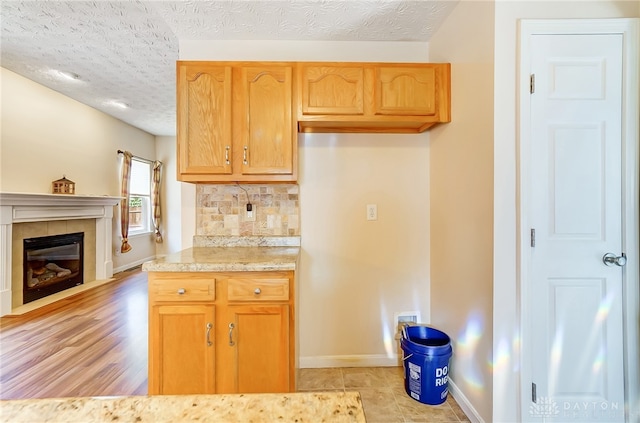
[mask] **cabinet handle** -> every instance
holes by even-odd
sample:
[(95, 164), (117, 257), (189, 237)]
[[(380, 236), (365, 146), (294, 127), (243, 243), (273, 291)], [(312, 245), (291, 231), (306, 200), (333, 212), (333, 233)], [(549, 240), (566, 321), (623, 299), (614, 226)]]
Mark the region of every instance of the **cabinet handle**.
[(227, 165), (231, 164), (230, 163), (229, 155), (230, 147), (231, 146), (226, 146), (225, 151), (225, 160)]
[(234, 323), (230, 323), (229, 326), (229, 346), (234, 346), (235, 344), (235, 342), (233, 340), (233, 330), (235, 327)]
[(259, 287), (254, 290), (254, 294), (258, 295), (261, 294), (261, 290)]
[(186, 292), (187, 291), (183, 288), (179, 288), (181, 289), (178, 289), (177, 294), (180, 295), (184, 295)]
[(212, 323), (207, 323), (206, 328), (206, 338), (207, 346), (212, 346), (212, 343), (210, 339), (210, 333), (213, 326)]
[(248, 163), (248, 147), (246, 146), (244, 146), (243, 153), (243, 162), (246, 166)]

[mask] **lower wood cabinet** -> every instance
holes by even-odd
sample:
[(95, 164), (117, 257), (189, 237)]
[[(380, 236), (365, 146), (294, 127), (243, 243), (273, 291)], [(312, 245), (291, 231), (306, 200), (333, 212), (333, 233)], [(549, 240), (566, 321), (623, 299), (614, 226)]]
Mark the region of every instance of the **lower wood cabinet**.
[(193, 272), (189, 273), (149, 272), (149, 394), (183, 394), (293, 392), (295, 388), (294, 271), (281, 272), (241, 272), (215, 273)]
[(162, 304), (151, 307), (149, 338), (150, 342), (149, 357), (149, 378), (148, 389), (150, 394), (210, 394), (215, 393), (215, 350), (212, 331), (214, 324), (214, 306), (203, 304), (182, 304), (178, 305)]
[(218, 337), (218, 393), (234, 393), (287, 392), (291, 391), (289, 377), (289, 305), (257, 305), (232, 305), (219, 312), (219, 322), (228, 329), (228, 336)]

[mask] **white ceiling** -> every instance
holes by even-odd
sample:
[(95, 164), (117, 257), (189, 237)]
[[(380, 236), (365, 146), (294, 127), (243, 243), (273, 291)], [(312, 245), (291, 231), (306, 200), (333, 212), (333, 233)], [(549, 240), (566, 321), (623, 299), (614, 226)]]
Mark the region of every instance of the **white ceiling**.
[[(155, 135), (175, 135), (175, 62), (178, 58), (179, 40), (299, 40), (322, 41), (427, 41), (460, 0), (264, 0), (260, 1), (224, 0), (149, 1), (145, 0), (111, 1), (20, 1), (2, 0), (1, 5), (1, 63), (3, 67)], [(51, 74), (52, 70), (67, 71), (79, 76), (78, 80), (61, 80)], [(109, 103), (113, 99), (127, 104), (129, 108), (124, 110)]]

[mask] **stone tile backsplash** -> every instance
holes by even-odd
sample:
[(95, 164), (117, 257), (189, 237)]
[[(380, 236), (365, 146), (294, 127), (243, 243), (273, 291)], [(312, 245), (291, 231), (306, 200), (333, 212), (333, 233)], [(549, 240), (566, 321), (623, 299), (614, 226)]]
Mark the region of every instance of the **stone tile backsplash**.
[[(252, 184), (230, 185), (212, 185), (198, 184), (196, 188), (196, 235), (213, 236), (300, 236), (299, 187), (295, 184), (276, 184), (260, 185)], [(246, 216), (247, 196), (253, 207), (254, 220), (248, 220)]]

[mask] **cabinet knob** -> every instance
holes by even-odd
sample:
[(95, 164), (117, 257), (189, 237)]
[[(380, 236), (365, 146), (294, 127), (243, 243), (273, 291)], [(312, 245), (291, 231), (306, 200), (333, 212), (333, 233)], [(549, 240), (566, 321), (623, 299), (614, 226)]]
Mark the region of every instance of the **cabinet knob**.
[(261, 294), (261, 290), (259, 287), (254, 290), (254, 294), (258, 295)]
[(177, 294), (180, 295), (184, 295), (186, 292), (187, 291), (183, 288), (179, 288), (181, 289), (178, 289)]

